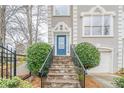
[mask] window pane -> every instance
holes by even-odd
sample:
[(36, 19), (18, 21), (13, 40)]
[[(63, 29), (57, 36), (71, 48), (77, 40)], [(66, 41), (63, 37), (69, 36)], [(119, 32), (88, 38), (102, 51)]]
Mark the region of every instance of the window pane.
[(64, 15), (69, 15), (70, 10), (69, 12), (69, 6), (65, 5), (57, 5), (59, 6), (54, 6), (55, 8), (54, 7), (55, 11), (55, 15), (61, 16)]
[(92, 26), (102, 26), (102, 16), (92, 16)]
[(64, 45), (65, 41), (64, 43), (64, 37), (59, 37), (58, 40), (59, 44), (58, 48), (60, 49), (64, 49), (65, 46)]
[(110, 16), (104, 16), (104, 26), (110, 26)]
[(90, 26), (90, 16), (87, 16), (83, 17), (83, 22), (84, 26)]
[(84, 35), (90, 35), (90, 27), (85, 27), (84, 30)]
[(110, 27), (109, 26), (105, 26), (104, 29), (104, 33), (102, 34), (106, 35), (110, 35)]
[(93, 31), (92, 34), (95, 35), (102, 35), (102, 27), (93, 27), (92, 30)]

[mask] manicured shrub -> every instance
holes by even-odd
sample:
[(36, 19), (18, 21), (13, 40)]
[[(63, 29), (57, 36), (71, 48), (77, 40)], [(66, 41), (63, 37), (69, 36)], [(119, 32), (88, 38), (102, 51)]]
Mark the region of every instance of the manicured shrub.
[(124, 76), (116, 78), (113, 79), (113, 85), (114, 85), (120, 88), (124, 88)]
[(32, 86), (29, 82), (21, 80), (19, 77), (14, 77), (11, 79), (0, 79), (0, 88), (31, 88)]
[(85, 68), (88, 69), (92, 68), (98, 65), (99, 65), (100, 59), (100, 53), (97, 48), (93, 45), (89, 43), (85, 42), (78, 44), (75, 48), (75, 50), (81, 61), (84, 65)]
[(33, 73), (31, 74), (38, 75), (38, 73), (41, 67), (47, 56), (50, 51), (51, 47), (49, 44), (45, 43), (36, 43), (34, 44), (27, 49), (27, 63), (28, 69)]

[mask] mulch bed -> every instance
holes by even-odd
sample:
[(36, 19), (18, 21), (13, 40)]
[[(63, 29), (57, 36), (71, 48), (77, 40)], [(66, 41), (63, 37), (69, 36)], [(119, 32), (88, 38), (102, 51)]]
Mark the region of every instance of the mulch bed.
[[(37, 76), (32, 76), (27, 79), (26, 80), (30, 82), (32, 84), (33, 88), (41, 88), (41, 78)], [(43, 82), (46, 78), (42, 78)]]
[(85, 81), (86, 79), (85, 83), (85, 87), (88, 88), (103, 88), (103, 85), (96, 81), (90, 76), (86, 76), (86, 77)]

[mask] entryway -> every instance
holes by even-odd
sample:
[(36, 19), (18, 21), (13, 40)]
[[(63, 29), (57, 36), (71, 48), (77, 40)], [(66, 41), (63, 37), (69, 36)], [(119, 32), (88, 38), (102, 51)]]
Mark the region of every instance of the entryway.
[(62, 33), (55, 32), (54, 35), (54, 40), (55, 52), (55, 56), (70, 56), (70, 43), (71, 45), (70, 41), (71, 43), (70, 38), (70, 33), (68, 32), (60, 32)]
[(57, 55), (66, 55), (66, 44), (67, 46), (66, 42), (67, 44), (66, 39), (66, 35), (57, 35)]
[(52, 34), (51, 42), (52, 41), (51, 43), (55, 46), (55, 53), (54, 51), (55, 55), (56, 56), (70, 56), (70, 46), (72, 43), (72, 32), (71, 34), (72, 31), (70, 27), (68, 27), (68, 25), (64, 22), (60, 22), (56, 24), (56, 25), (52, 30), (53, 33)]

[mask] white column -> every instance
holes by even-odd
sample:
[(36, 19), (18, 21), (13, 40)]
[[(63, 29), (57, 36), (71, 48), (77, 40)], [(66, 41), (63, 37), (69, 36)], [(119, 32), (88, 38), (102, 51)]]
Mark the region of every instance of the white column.
[(73, 8), (73, 44), (77, 44), (77, 10), (78, 6), (74, 5)]
[(52, 17), (51, 19), (52, 15), (52, 6), (48, 6), (48, 43), (52, 45), (53, 43), (52, 38), (53, 40), (52, 33)]
[(123, 18), (123, 6), (121, 5), (119, 6), (118, 7), (118, 69), (119, 71), (122, 67), (123, 57), (122, 47), (123, 49), (123, 42), (122, 38), (123, 28), (123, 20), (122, 22)]

